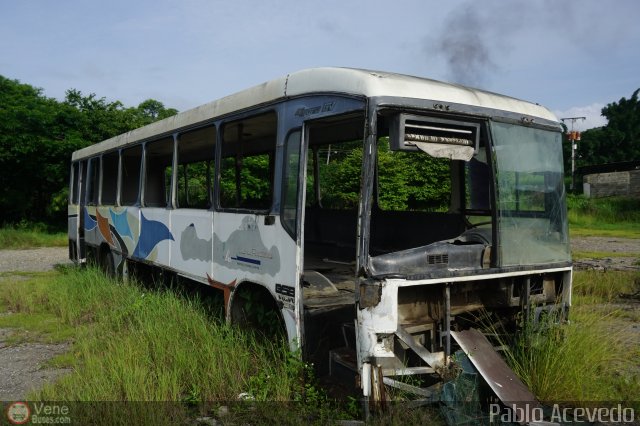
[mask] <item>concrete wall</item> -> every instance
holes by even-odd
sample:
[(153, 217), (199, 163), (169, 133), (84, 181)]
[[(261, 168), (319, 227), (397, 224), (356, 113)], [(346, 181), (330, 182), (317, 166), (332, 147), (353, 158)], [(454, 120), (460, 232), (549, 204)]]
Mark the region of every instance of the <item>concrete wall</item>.
[(583, 187), (585, 196), (595, 198), (613, 196), (624, 196), (640, 198), (640, 170), (632, 170), (617, 172), (588, 174), (583, 177)]

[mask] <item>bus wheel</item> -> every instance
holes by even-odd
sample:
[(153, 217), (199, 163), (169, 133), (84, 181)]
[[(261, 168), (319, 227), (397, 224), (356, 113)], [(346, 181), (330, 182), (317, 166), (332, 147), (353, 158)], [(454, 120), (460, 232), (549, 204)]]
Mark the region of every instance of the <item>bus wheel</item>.
[(233, 297), (231, 309), (231, 323), (243, 329), (257, 332), (268, 338), (273, 338), (286, 337), (286, 333), (283, 319), (279, 308), (276, 302), (267, 289), (259, 285), (251, 284), (246, 284), (236, 290)]
[(101, 268), (107, 277), (114, 278), (116, 274), (115, 272), (115, 268), (113, 255), (109, 249), (105, 249), (102, 255), (100, 260), (100, 264)]

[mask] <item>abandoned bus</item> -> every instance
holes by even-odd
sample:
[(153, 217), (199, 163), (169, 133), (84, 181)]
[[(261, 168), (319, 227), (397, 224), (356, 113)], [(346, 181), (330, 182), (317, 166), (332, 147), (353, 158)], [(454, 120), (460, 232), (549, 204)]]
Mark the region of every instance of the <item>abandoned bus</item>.
[[(382, 398), (381, 385), (401, 387), (423, 397), (455, 350), (479, 344), (479, 318), (489, 315), (506, 330), (516, 330), (519, 321), (553, 313), (565, 319), (571, 302), (572, 269), (567, 226), (560, 125), (556, 117), (541, 106), (492, 93), (411, 76), (354, 69), (320, 68), (293, 73), (74, 152), (72, 158), (68, 217), (70, 258), (79, 263), (92, 259), (109, 273), (125, 276), (141, 265), (176, 279), (195, 281), (222, 292), (227, 320), (262, 327), (265, 316), (254, 314), (256, 303), (283, 327), (292, 348), (296, 347), (322, 371), (353, 369), (363, 395), (370, 400)], [(397, 379), (405, 374), (423, 377), (425, 385), (408, 385)]]

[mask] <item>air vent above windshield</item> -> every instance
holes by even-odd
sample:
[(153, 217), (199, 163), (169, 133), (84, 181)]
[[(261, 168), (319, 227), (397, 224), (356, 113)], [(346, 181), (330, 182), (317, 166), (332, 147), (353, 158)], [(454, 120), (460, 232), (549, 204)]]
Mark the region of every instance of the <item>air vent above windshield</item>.
[(477, 149), (481, 124), (436, 118), (404, 114), (400, 114), (391, 121), (390, 138), (390, 145), (392, 150), (414, 151), (421, 150), (434, 157), (469, 161)]

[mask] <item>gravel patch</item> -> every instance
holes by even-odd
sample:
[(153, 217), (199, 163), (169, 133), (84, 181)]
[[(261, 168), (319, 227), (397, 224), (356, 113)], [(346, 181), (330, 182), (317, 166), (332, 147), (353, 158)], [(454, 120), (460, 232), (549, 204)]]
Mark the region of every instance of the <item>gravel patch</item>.
[[(24, 400), (29, 392), (41, 388), (44, 384), (52, 382), (62, 375), (68, 373), (72, 369), (57, 369), (46, 367), (45, 363), (55, 356), (67, 352), (70, 347), (69, 343), (52, 344), (38, 343), (24, 343), (16, 345), (7, 345), (7, 339), (15, 332), (11, 329), (0, 329), (0, 401), (9, 401)], [(67, 247), (47, 247), (42, 248), (19, 250), (0, 250), (0, 273), (9, 273), (11, 280), (26, 279), (17, 275), (13, 276), (10, 272), (38, 272), (52, 270), (57, 264), (70, 264)], [(2, 315), (11, 315), (11, 313), (2, 313)]]
[(600, 258), (587, 258), (574, 260), (574, 268), (579, 269), (612, 270), (640, 270), (640, 239), (623, 238), (615, 237), (576, 237), (571, 239), (572, 250), (579, 252), (600, 252), (621, 254), (620, 256)]
[(68, 249), (65, 247), (46, 247), (44, 248), (18, 250), (0, 250), (0, 272), (10, 272), (14, 271), (33, 272), (47, 271), (52, 269), (58, 264), (72, 264), (68, 257)]
[(571, 246), (574, 251), (593, 251), (608, 252), (621, 253), (636, 254), (640, 256), (640, 239), (612, 237), (575, 237), (571, 239)]
[[(71, 369), (63, 369), (43, 368), (43, 364), (50, 359), (69, 350), (70, 343), (54, 344), (28, 343), (12, 346), (5, 346), (4, 341), (0, 341), (0, 401), (7, 401), (24, 400), (28, 392), (41, 388), (46, 383), (54, 381), (58, 377), (71, 371)], [(0, 338), (5, 338), (11, 334), (11, 329), (0, 329)]]

